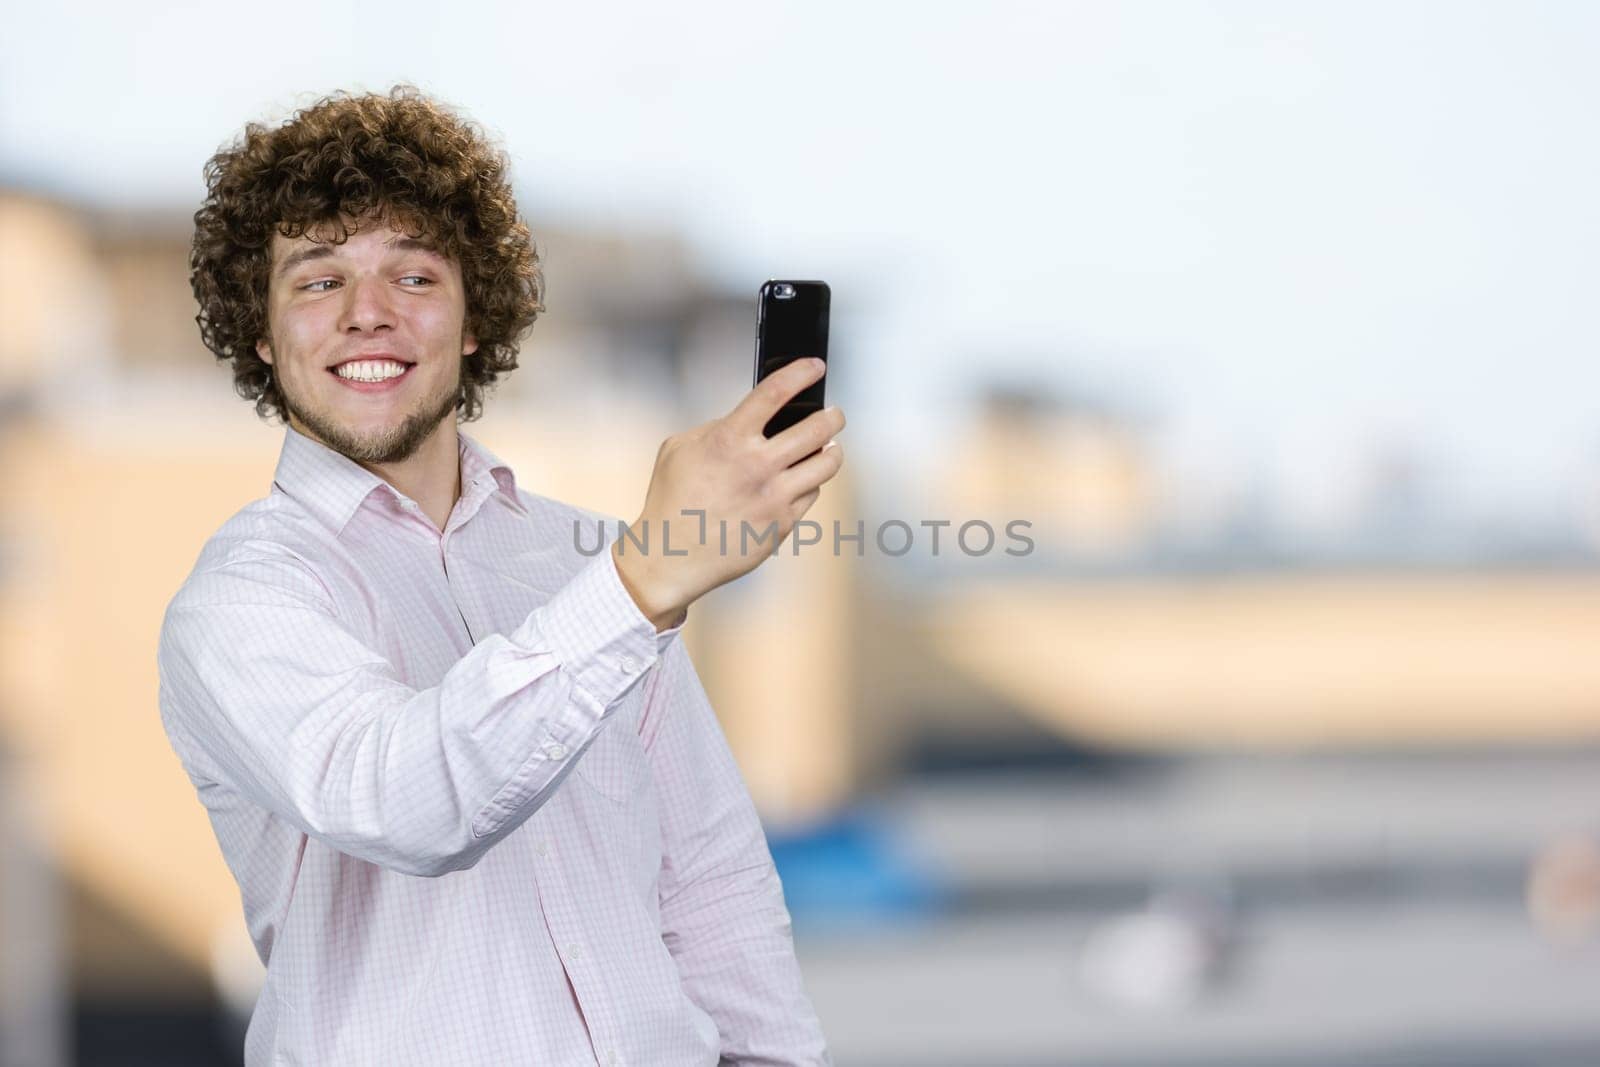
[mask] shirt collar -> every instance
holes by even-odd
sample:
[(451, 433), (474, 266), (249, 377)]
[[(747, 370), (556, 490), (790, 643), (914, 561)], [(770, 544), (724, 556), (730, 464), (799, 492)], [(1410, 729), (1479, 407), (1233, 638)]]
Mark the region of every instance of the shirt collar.
[[(397, 500), (402, 496), (382, 478), (341, 454), (286, 425), (284, 441), (274, 476), (274, 484), (314, 514), (338, 535), (360, 507), (374, 491), (388, 492)], [(511, 467), (458, 428), (461, 474), (461, 495), (465, 497), (473, 485), (485, 480), (519, 513), (526, 516), (530, 513), (520, 500)]]
[(467, 487), (487, 475), (492, 478), (496, 489), (519, 514), (527, 517), (530, 513), (520, 499), (512, 468), (478, 441), (458, 428), (457, 432), (461, 456), (461, 479), (463, 496)]

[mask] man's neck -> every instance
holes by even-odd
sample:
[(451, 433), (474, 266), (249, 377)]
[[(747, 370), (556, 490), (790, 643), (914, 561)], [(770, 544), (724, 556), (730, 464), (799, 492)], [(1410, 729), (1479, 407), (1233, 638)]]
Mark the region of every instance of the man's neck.
[(393, 464), (361, 464), (367, 469), (378, 475), (399, 491), (417, 502), (422, 510), (438, 529), (443, 530), (460, 494), (460, 461), (458, 432), (454, 419), (446, 418), (409, 459)]

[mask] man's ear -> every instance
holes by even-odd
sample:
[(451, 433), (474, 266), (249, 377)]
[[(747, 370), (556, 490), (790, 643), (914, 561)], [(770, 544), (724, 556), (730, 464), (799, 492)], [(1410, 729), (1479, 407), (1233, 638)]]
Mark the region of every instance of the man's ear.
[(263, 338), (257, 341), (255, 346), (258, 357), (264, 362), (271, 365), (273, 361), (272, 356), (272, 349), (269, 341)]
[(463, 356), (469, 355), (477, 351), (479, 345), (475, 336), (470, 332), (464, 332), (463, 339)]

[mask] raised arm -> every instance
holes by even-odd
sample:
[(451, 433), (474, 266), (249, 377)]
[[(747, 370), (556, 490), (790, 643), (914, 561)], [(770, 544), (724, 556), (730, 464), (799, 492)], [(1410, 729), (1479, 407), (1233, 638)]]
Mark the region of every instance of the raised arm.
[(290, 551), (268, 542), (251, 542), (220, 565), (196, 573), (166, 610), (158, 654), (161, 718), (184, 767), (197, 782), (217, 781), (339, 851), (405, 874), (434, 876), (469, 867), (548, 799), (605, 721), (609, 708), (648, 671), (658, 657), (658, 634), (624, 590), (608, 553), (600, 555), (512, 632), (483, 639), (431, 688), (415, 689), (400, 680), (393, 665), (339, 622), (321, 580)]

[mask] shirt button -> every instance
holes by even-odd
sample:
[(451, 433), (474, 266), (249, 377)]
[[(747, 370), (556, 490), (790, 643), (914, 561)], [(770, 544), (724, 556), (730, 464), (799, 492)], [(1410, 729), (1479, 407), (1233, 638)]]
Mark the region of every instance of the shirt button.
[(545, 749), (545, 754), (551, 759), (562, 759), (567, 753), (567, 748), (563, 744), (557, 743), (549, 744)]
[(582, 956), (581, 948), (576, 944), (570, 944), (567, 948), (567, 953), (569, 958), (574, 961), (581, 960)]
[(638, 667), (638, 662), (632, 656), (623, 656), (618, 661), (618, 666), (623, 673), (630, 674), (635, 672)]

